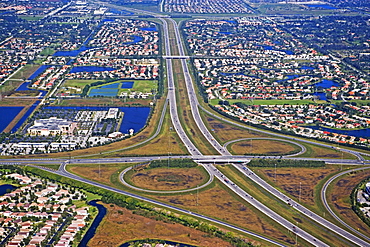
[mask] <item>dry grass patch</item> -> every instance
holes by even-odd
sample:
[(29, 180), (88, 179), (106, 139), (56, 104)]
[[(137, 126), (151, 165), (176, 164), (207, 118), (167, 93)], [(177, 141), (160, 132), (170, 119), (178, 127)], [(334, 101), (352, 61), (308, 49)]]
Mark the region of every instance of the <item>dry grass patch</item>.
[(0, 101), (0, 106), (26, 106), (31, 105), (35, 103), (35, 99), (22, 99), (16, 98), (18, 99), (10, 98), (2, 98)]
[(327, 197), (331, 208), (348, 224), (354, 228), (359, 230), (366, 235), (370, 237), (370, 228), (364, 223), (358, 217), (351, 207), (350, 195), (352, 191), (359, 183), (361, 181), (369, 177), (369, 169), (364, 171), (359, 171), (348, 174), (341, 177), (333, 182), (330, 186), (330, 188), (327, 193)]
[(234, 143), (229, 146), (232, 153), (239, 155), (247, 154), (266, 155), (283, 155), (287, 154), (298, 153), (301, 149), (300, 147), (290, 143), (282, 141), (274, 140), (264, 140), (253, 139), (247, 140)]
[(167, 223), (135, 214), (128, 210), (114, 205), (103, 204), (107, 209), (107, 214), (99, 226), (96, 233), (93, 238), (89, 241), (88, 245), (92, 247), (111, 246), (118, 246), (126, 242), (133, 240), (150, 238), (155, 239), (160, 239), (190, 244), (192, 245), (210, 247), (226, 247), (231, 246), (229, 243), (213, 236), (192, 228), (189, 228), (177, 223)]
[(318, 146), (309, 144), (304, 144), (306, 147), (307, 151), (304, 153), (296, 157), (302, 157), (317, 158), (321, 158), (344, 159), (356, 159), (356, 156), (352, 155), (352, 154), (344, 152), (342, 152), (336, 149), (323, 147)]
[(154, 198), (179, 207), (186, 208), (194, 212), (203, 214), (231, 223), (260, 234), (275, 238), (285, 243), (294, 244), (294, 240), (284, 232), (274, 226), (276, 224), (266, 217), (261, 217), (261, 213), (256, 209), (235, 195), (231, 195), (217, 180), (214, 187), (210, 189), (202, 191), (197, 194), (196, 192), (184, 195), (158, 196), (154, 196)]
[(271, 137), (271, 136), (257, 132), (256, 132), (238, 127), (221, 121), (217, 119), (207, 115), (207, 116), (203, 117), (207, 126), (210, 129), (214, 129), (213, 134), (221, 143), (225, 143), (232, 140), (243, 138), (250, 138), (267, 137)]
[(79, 176), (87, 178), (91, 180), (105, 184), (114, 187), (116, 186), (111, 181), (111, 176), (115, 173), (119, 173), (122, 169), (131, 165), (133, 164), (100, 164), (102, 165), (97, 164), (91, 165), (92, 164), (85, 165), (81, 164), (83, 165), (68, 165), (67, 168), (68, 171), (73, 173)]
[(205, 183), (208, 177), (197, 167), (195, 168), (165, 168), (143, 169), (138, 170), (133, 173), (129, 178), (132, 184), (138, 187), (147, 189), (152, 190), (180, 190), (192, 188)]
[(299, 198), (300, 188), (301, 186), (301, 198), (300, 196), (301, 203), (312, 206), (315, 206), (317, 203), (314, 197), (314, 191), (315, 187), (319, 182), (330, 174), (337, 172), (340, 168), (336, 167), (329, 166), (325, 168), (280, 168), (276, 169), (276, 183), (275, 180), (275, 168), (253, 168), (254, 171), (263, 178), (276, 186), (281, 188), (296, 199), (298, 202)]

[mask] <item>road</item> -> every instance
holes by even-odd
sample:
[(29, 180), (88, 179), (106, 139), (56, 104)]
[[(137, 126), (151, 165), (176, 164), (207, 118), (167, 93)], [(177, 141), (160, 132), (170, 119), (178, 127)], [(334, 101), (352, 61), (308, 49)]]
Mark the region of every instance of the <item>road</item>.
[[(333, 146), (314, 142), (308, 140), (300, 139), (262, 130), (259, 130), (235, 123), (230, 120), (224, 119), (215, 114), (209, 112), (200, 106), (193, 84), (186, 59), (181, 59), (181, 63), (183, 71), (193, 118), (201, 132), (207, 140), (222, 156), (203, 156), (186, 134), (179, 120), (178, 113), (172, 65), (171, 49), (169, 40), (168, 25), (167, 21), (163, 18), (159, 18), (163, 24), (168, 90), (168, 98), (171, 120), (177, 133), (191, 155), (190, 157), (199, 162), (246, 162), (254, 156), (232, 156), (225, 147), (219, 144), (214, 138), (204, 124), (200, 116), (199, 108), (220, 119), (238, 126), (271, 135), (277, 136), (285, 139), (298, 140), (302, 142), (333, 148)], [(130, 193), (104, 185), (85, 179), (69, 173), (65, 170), (65, 166), (70, 163), (109, 163), (132, 162), (143, 162), (155, 159), (167, 159), (172, 157), (166, 156), (161, 156), (157, 157), (132, 157), (100, 159), (83, 159), (65, 160), (56, 159), (50, 160), (32, 159), (28, 161), (40, 163), (41, 161), (46, 163), (63, 162), (58, 171), (53, 171), (46, 168), (39, 168), (95, 186), (119, 193), (157, 205), (195, 216), (215, 223), (223, 225), (254, 236), (274, 244), (281, 246), (281, 244), (262, 236), (214, 219), (147, 198)], [(293, 224), (249, 195), (233, 183), (215, 168), (211, 168), (211, 165), (205, 165), (206, 169), (228, 187), (243, 199), (255, 207), (267, 216), (274, 220), (287, 229), (293, 232), (298, 236), (310, 243), (316, 246), (329, 246)], [(334, 232), (332, 225), (327, 225), (318, 215), (317, 217), (302, 206), (295, 202), (291, 201), (294, 208), (311, 218), (324, 222), (319, 224), (321, 224)], [(174, 20), (167, 18), (174, 27), (176, 40), (180, 57), (186, 57), (177, 24)], [(367, 242), (337, 227), (340, 235), (353, 242), (361, 246), (370, 246)], [(341, 160), (341, 163), (348, 164), (362, 164), (366, 162), (361, 155), (363, 153), (345, 149), (340, 150), (355, 154), (360, 160)], [(6, 159), (0, 161), (0, 163), (20, 163), (27, 162), (28, 160)], [(337, 163), (339, 160), (325, 159), (320, 159), (327, 162)], [(270, 193), (275, 193), (275, 189), (267, 188)], [(265, 158), (276, 158), (276, 156), (269, 156)], [(178, 156), (175, 158), (188, 157), (190, 156)], [(303, 159), (301, 158), (289, 158), (292, 159)], [(152, 13), (145, 11), (146, 14)], [(316, 159), (306, 159), (309, 160), (318, 160)]]
[[(296, 210), (307, 217), (339, 235), (348, 240), (360, 246), (368, 246), (369, 243), (361, 239), (346, 231), (334, 224), (311, 211), (307, 208), (303, 206), (298, 202), (287, 196), (282, 193), (269, 184), (254, 173), (246, 166), (242, 164), (233, 164), (236, 169), (261, 187), (267, 191), (272, 195), (284, 202), (290, 205)], [(369, 241), (370, 241), (370, 238), (361, 234)], [(360, 169), (365, 169), (363, 168), (357, 168)]]
[(308, 242), (315, 246), (330, 246), (318, 239), (313, 236), (287, 220), (262, 203), (257, 200), (243, 190), (235, 184), (231, 182), (231, 180), (223, 174), (215, 167), (210, 165), (205, 165), (211, 174), (217, 178), (230, 189), (244, 200), (253, 206), (267, 216), (287, 229)]
[[(328, 144), (312, 141), (306, 139), (302, 139), (298, 137), (296, 137), (285, 135), (270, 131), (268, 131), (247, 126), (247, 125), (239, 123), (237, 123), (224, 117), (222, 117), (215, 113), (211, 112), (204, 108), (204, 107), (200, 106), (201, 109), (208, 114), (218, 119), (233, 125), (236, 126), (253, 131), (261, 133), (268, 135), (275, 136), (281, 138), (293, 140), (293, 141), (297, 141), (310, 144), (329, 148), (337, 148), (332, 144)], [(354, 151), (349, 149), (343, 148), (341, 148), (336, 150), (350, 153), (354, 155), (361, 161), (366, 163), (366, 162), (370, 164), (370, 162), (365, 160), (361, 155), (364, 155), (369, 156), (369, 154), (362, 152)]]
[[(205, 125), (202, 119), (198, 109), (199, 103), (189, 71), (188, 65), (186, 59), (181, 59), (181, 63), (184, 75), (190, 105), (193, 118), (197, 126), (200, 130), (203, 135), (207, 140), (214, 148), (216, 150), (222, 155), (231, 155), (223, 146), (219, 144), (209, 131)], [(179, 29), (177, 23), (172, 19), (168, 18), (174, 27), (176, 40), (179, 52), (179, 56), (185, 56), (184, 48), (183, 45), (182, 40), (180, 36)]]
[(363, 167), (359, 168), (356, 168), (341, 172), (332, 177), (328, 180), (325, 183), (321, 191), (321, 200), (328, 211), (334, 218), (347, 228), (354, 232), (365, 239), (369, 241), (370, 241), (370, 237), (363, 234), (352, 227), (346, 223), (339, 217), (338, 217), (330, 207), (327, 201), (326, 196), (326, 192), (329, 185), (331, 183), (336, 179), (341, 176), (349, 173), (357, 171), (366, 169), (370, 169), (370, 167)]
[(277, 246), (285, 246), (285, 245), (270, 239), (264, 236), (255, 233), (216, 219), (214, 219), (204, 215), (196, 213), (183, 209), (164, 203), (141, 196), (134, 194), (118, 189), (86, 179), (72, 174), (65, 170), (65, 168), (68, 162), (63, 162), (58, 171), (48, 169), (44, 167), (36, 167), (38, 168), (72, 179), (94, 186), (101, 188), (120, 194), (132, 197), (136, 199), (140, 200), (172, 210), (175, 210), (181, 213), (186, 214), (223, 226), (233, 229), (238, 231), (258, 238), (268, 242)]
[[(176, 96), (175, 85), (173, 76), (172, 61), (171, 59), (167, 58), (166, 61), (167, 76), (168, 90), (168, 96), (170, 108), (170, 114), (171, 120), (175, 130), (182, 141), (191, 155), (197, 155), (201, 156), (202, 154), (188, 137), (185, 132), (181, 124), (178, 115), (178, 111), (177, 107)], [(165, 52), (166, 57), (171, 55), (171, 51), (169, 38), (168, 25), (165, 19), (159, 18), (163, 24)]]
[[(155, 190), (150, 190), (137, 187), (130, 184), (125, 181), (124, 177), (125, 173), (126, 173), (132, 169), (134, 167), (128, 167), (120, 173), (119, 178), (121, 183), (128, 187), (133, 189), (136, 190), (149, 193), (157, 193), (165, 194), (182, 193), (194, 191), (196, 191), (209, 185), (213, 182), (214, 176), (211, 174), (209, 174), (209, 180), (205, 183), (199, 186), (193, 188), (180, 190), (161, 191)], [(205, 170), (208, 172), (208, 171), (206, 168)]]

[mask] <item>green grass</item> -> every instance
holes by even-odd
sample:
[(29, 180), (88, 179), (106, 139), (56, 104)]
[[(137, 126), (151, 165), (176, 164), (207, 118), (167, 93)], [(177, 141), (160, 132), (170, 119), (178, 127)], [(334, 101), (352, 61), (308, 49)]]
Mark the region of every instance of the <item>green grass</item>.
[(19, 16), (19, 18), (29, 21), (37, 21), (43, 18), (43, 16)]
[(58, 170), (60, 166), (60, 164), (38, 164), (38, 166), (49, 168), (56, 170)]
[(45, 48), (44, 50), (40, 52), (40, 55), (44, 56), (48, 56), (54, 54), (55, 52), (55, 50), (50, 48)]
[(85, 85), (87, 85), (98, 81), (102, 81), (100, 80), (66, 80), (64, 84), (63, 83), (63, 87), (74, 87), (83, 89)]

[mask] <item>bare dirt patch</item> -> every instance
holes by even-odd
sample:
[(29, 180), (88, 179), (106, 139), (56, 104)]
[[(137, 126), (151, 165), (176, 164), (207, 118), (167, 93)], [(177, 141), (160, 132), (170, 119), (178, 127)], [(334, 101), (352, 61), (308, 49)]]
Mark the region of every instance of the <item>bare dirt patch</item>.
[(118, 246), (131, 240), (151, 238), (156, 239), (160, 239), (190, 244), (192, 245), (208, 247), (227, 247), (231, 246), (229, 243), (213, 236), (192, 228), (189, 228), (177, 223), (167, 223), (135, 214), (128, 210), (114, 205), (103, 204), (107, 209), (107, 214), (98, 228), (96, 233), (93, 238), (89, 241), (88, 245), (92, 247), (98, 247), (105, 246), (109, 247), (114, 246)]
[(250, 139), (252, 140), (247, 140), (234, 143), (230, 145), (230, 149), (231, 149), (233, 154), (253, 154), (262, 155), (260, 154), (267, 155), (282, 155), (294, 153), (298, 153), (301, 149), (297, 146), (290, 143), (285, 142), (276, 140), (266, 140)]
[(370, 228), (364, 223), (359, 219), (355, 212), (351, 209), (350, 195), (352, 191), (357, 185), (361, 181), (369, 177), (370, 175), (369, 170), (364, 171), (359, 171), (346, 175), (339, 179), (334, 182), (330, 187), (331, 187), (328, 193), (329, 204), (331, 204), (331, 208), (339, 215), (346, 220), (345, 221), (354, 228), (360, 230), (364, 233), (369, 236), (370, 234)]
[(181, 190), (186, 189), (193, 188), (206, 182), (206, 176), (197, 168), (169, 168), (171, 169), (163, 168), (156, 168), (154, 169), (141, 169), (140, 171), (136, 171), (130, 178), (131, 181), (135, 186), (151, 190)]
[(328, 175), (338, 171), (339, 168), (335, 167), (329, 167), (325, 168), (278, 168), (276, 171), (276, 183), (275, 180), (275, 168), (253, 168), (257, 173), (262, 175), (263, 178), (269, 180), (274, 183), (279, 187), (283, 189), (297, 200), (299, 200), (299, 194), (301, 193), (300, 199), (302, 203), (312, 206), (316, 204), (314, 196), (314, 189), (317, 184)]

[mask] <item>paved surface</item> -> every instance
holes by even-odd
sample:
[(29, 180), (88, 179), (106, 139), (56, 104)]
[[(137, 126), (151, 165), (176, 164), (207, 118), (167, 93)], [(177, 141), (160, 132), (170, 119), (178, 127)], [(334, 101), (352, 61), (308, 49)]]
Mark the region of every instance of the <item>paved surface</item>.
[[(365, 239), (370, 242), (370, 237), (361, 233), (346, 223), (339, 217), (338, 217), (330, 207), (326, 198), (326, 192), (329, 185), (336, 179), (341, 176), (352, 172), (357, 171), (368, 169), (370, 169), (370, 167), (360, 167), (362, 168), (358, 168), (347, 170), (337, 174), (329, 179), (330, 180), (327, 180), (323, 187), (321, 191), (321, 199), (325, 207), (328, 211), (334, 218), (348, 229)], [(366, 246), (370, 246), (370, 243), (369, 245)]]
[[(285, 195), (273, 187), (258, 176), (249, 169), (249, 168), (242, 164), (234, 164), (234, 168), (235, 167), (243, 174), (271, 194), (285, 203), (290, 205), (296, 210), (307, 217), (316, 222), (327, 228), (346, 239), (360, 246), (369, 246), (369, 243), (357, 237), (345, 230), (344, 230), (336, 225), (325, 219), (311, 211), (307, 208), (303, 206), (298, 202)], [(362, 167), (358, 169), (363, 169)]]

